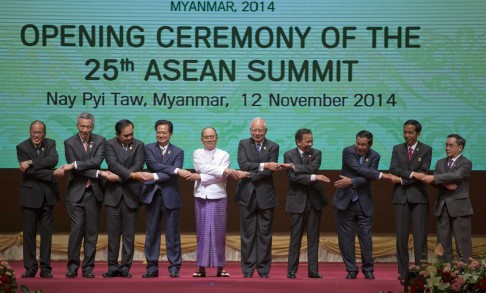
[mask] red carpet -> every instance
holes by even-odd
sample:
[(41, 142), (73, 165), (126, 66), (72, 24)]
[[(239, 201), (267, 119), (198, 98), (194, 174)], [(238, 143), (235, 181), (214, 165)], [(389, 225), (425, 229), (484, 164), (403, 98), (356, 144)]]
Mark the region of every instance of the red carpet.
[(375, 280), (366, 280), (361, 273), (356, 280), (346, 280), (344, 265), (340, 263), (322, 263), (318, 266), (325, 279), (308, 279), (306, 262), (301, 264), (296, 279), (286, 279), (286, 263), (273, 263), (269, 279), (260, 279), (255, 271), (254, 278), (242, 278), (239, 262), (230, 262), (225, 269), (232, 275), (228, 278), (217, 278), (215, 269), (207, 269), (207, 278), (193, 278), (192, 274), (197, 269), (194, 262), (183, 262), (179, 278), (168, 278), (167, 262), (160, 262), (159, 278), (145, 279), (141, 277), (145, 270), (145, 265), (140, 262), (134, 263), (131, 272), (134, 277), (130, 279), (118, 278), (105, 279), (100, 276), (107, 270), (107, 262), (97, 262), (94, 272), (96, 279), (86, 279), (79, 276), (74, 279), (69, 279), (64, 276), (66, 269), (66, 262), (53, 262), (53, 279), (41, 279), (38, 275), (32, 279), (24, 279), (19, 277), (24, 271), (22, 262), (15, 261), (10, 263), (16, 271), (18, 284), (28, 286), (30, 290), (42, 289), (45, 293), (58, 292), (89, 292), (93, 293), (120, 292), (165, 292), (175, 290), (179, 293), (202, 292), (228, 292), (232, 293), (249, 292), (307, 293), (312, 292), (357, 292), (361, 293), (370, 292), (404, 292), (397, 279), (397, 271), (396, 264), (382, 263), (375, 265)]

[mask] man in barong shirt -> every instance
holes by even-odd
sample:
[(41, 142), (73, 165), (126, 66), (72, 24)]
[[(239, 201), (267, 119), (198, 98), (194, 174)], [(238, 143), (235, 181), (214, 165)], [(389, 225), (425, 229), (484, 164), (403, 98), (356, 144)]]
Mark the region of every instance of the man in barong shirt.
[(197, 243), (196, 264), (199, 268), (193, 275), (193, 277), (206, 277), (206, 267), (217, 267), (217, 277), (228, 277), (231, 275), (223, 269), (226, 263), (225, 248), (227, 208), (226, 177), (230, 176), (236, 179), (247, 176), (245, 172), (237, 171), (229, 168), (230, 162), (230, 157), (228, 153), (220, 149), (216, 148), (218, 137), (215, 129), (211, 127), (203, 129), (201, 134), (201, 138), (204, 148), (195, 150), (193, 154), (193, 162), (196, 173), (185, 179), (195, 181), (194, 191), (195, 201), (196, 235)]

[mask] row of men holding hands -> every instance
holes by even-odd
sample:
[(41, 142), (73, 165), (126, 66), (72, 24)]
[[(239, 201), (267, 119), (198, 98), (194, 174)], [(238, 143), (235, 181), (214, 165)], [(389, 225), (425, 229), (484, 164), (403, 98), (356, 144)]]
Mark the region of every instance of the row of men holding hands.
[[(115, 126), (116, 136), (108, 141), (93, 133), (94, 117), (88, 113), (81, 113), (77, 120), (78, 133), (64, 141), (66, 164), (53, 171), (59, 160), (54, 140), (46, 138), (46, 125), (40, 121), (34, 121), (30, 127), (30, 138), (16, 146), (21, 171), (24, 175), (21, 190), (24, 227), (24, 266), (26, 271), (21, 277), (34, 277), (38, 269), (35, 253), (36, 225), (40, 223), (41, 236), (40, 259), (41, 277), (52, 278), (50, 262), (53, 206), (59, 199), (55, 177), (68, 175), (66, 206), (71, 222), (68, 249), (67, 278), (76, 277), (81, 266), (83, 277), (94, 278), (93, 273), (101, 202), (106, 205), (108, 240), (108, 270), (102, 277), (131, 277), (130, 270), (133, 258), (136, 220), (140, 201), (146, 205), (146, 224), (145, 255), (147, 262), (144, 278), (159, 277), (158, 263), (163, 220), (164, 224), (169, 277), (178, 277), (182, 262), (180, 234), (180, 217), (181, 197), (179, 191), (178, 176), (194, 182), (197, 249), (195, 277), (206, 277), (206, 267), (217, 267), (217, 277), (228, 277), (229, 273), (224, 270), (226, 264), (225, 249), (227, 203), (226, 177), (239, 180), (235, 197), (240, 206), (241, 265), (243, 277), (252, 277), (255, 270), (261, 278), (269, 278), (271, 263), (271, 252), (274, 211), (278, 204), (272, 174), (278, 170), (286, 170), (289, 180), (286, 210), (292, 215), (287, 278), (296, 278), (302, 237), (305, 229), (308, 237), (308, 278), (323, 278), (318, 269), (319, 236), (321, 211), (327, 204), (322, 183), (330, 183), (329, 178), (318, 173), (322, 158), (322, 152), (313, 148), (312, 132), (308, 129), (299, 129), (295, 135), (296, 148), (284, 153), (284, 163), (278, 163), (279, 145), (266, 138), (267, 129), (265, 119), (255, 117), (250, 126), (251, 137), (239, 141), (238, 158), (239, 170), (229, 168), (229, 154), (216, 147), (218, 137), (215, 128), (203, 128), (201, 139), (204, 147), (193, 152), (194, 173), (183, 169), (184, 151), (170, 143), (174, 125), (165, 119), (155, 122), (156, 142), (145, 145), (134, 137), (134, 124), (128, 120), (119, 120)], [(452, 260), (452, 231), (455, 235), (459, 256), (466, 260), (472, 256), (471, 231), (470, 226), (472, 211), (468, 193), (468, 180), (472, 166), (471, 162), (461, 155), (466, 140), (457, 135), (449, 135), (446, 145), (447, 158), (438, 161), (434, 175), (428, 175), (433, 149), (418, 141), (422, 127), (418, 121), (410, 120), (403, 125), (405, 142), (394, 147), (389, 174), (378, 171), (380, 155), (372, 149), (373, 135), (365, 130), (358, 132), (355, 144), (344, 149), (341, 179), (333, 183), (337, 189), (332, 201), (336, 209), (336, 221), (339, 245), (349, 279), (356, 279), (360, 268), (356, 264), (354, 241), (357, 227), (362, 259), (361, 271), (366, 279), (375, 279), (371, 232), (374, 215), (370, 181), (387, 180), (395, 185), (393, 195), (397, 232), (397, 256), (399, 279), (404, 278), (408, 268), (408, 236), (411, 224), (413, 229), (416, 264), (427, 257), (427, 235), (428, 197), (425, 184), (432, 183), (440, 189), (435, 211), (438, 221), (438, 241), (445, 249), (446, 262)], [(80, 248), (84, 240), (84, 262), (80, 264)], [(108, 165), (107, 172), (99, 169), (104, 159)], [(121, 238), (122, 242), (121, 263), (118, 260)], [(142, 171), (145, 163), (148, 171)]]

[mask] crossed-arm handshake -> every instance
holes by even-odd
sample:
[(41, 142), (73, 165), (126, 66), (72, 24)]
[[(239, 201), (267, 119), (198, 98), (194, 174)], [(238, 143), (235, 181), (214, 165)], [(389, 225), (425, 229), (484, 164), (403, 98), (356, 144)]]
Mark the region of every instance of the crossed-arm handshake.
[[(427, 184), (431, 184), (434, 183), (435, 179), (434, 175), (429, 175), (421, 173), (415, 172), (413, 172), (412, 177), (417, 180), (419, 180)], [(457, 189), (457, 184), (451, 183), (442, 184), (443, 187), (451, 191), (453, 191)]]

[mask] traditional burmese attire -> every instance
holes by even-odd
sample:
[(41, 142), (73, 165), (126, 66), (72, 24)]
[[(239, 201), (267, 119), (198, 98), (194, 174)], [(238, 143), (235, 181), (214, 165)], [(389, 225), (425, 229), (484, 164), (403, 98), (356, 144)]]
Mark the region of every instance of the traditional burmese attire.
[(226, 231), (227, 205), (226, 182), (226, 175), (223, 171), (230, 166), (230, 159), (228, 153), (216, 148), (212, 150), (200, 149), (193, 152), (193, 162), (196, 172), (200, 174), (201, 180), (196, 181), (194, 189), (195, 203), (196, 233), (197, 244), (196, 265), (200, 267), (224, 267), (226, 263), (225, 249)]

